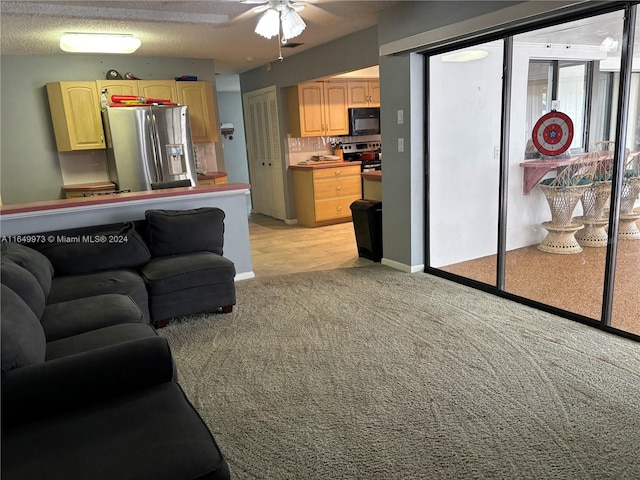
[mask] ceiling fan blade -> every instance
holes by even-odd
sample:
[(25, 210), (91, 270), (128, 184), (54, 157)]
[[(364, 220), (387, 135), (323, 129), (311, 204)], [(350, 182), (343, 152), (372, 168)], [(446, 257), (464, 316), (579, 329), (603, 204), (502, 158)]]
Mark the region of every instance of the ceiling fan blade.
[(250, 10), (256, 13), (260, 13), (265, 11), (269, 9), (270, 7), (270, 5), (268, 5), (264, 4), (266, 5), (262, 5), (255, 7), (254, 7)]

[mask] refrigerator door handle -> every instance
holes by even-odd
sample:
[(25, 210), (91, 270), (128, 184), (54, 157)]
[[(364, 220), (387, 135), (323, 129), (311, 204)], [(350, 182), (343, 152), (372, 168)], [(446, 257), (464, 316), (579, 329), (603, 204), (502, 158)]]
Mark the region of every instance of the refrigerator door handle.
[(160, 182), (164, 181), (162, 170), (160, 163), (162, 157), (161, 152), (161, 148), (157, 131), (157, 124), (155, 115), (151, 112), (149, 112), (149, 131), (152, 145), (153, 161), (155, 172), (155, 179)]

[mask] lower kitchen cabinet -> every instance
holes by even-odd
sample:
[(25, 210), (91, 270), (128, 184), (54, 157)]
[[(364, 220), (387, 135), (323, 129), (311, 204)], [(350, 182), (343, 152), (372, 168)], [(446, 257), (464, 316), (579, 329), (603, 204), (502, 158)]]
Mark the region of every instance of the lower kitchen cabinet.
[(314, 227), (344, 222), (351, 220), (350, 204), (362, 198), (361, 165), (337, 166), (329, 166), (291, 166), (294, 176), (295, 200), (298, 223), (303, 226)]
[(84, 197), (88, 196), (115, 193), (116, 189), (116, 184), (109, 182), (93, 182), (95, 183), (90, 183), (67, 185), (63, 185), (63, 190), (67, 199), (72, 198)]
[(227, 173), (213, 173), (211, 174), (198, 175), (197, 182), (198, 186), (212, 186), (216, 185), (227, 184)]

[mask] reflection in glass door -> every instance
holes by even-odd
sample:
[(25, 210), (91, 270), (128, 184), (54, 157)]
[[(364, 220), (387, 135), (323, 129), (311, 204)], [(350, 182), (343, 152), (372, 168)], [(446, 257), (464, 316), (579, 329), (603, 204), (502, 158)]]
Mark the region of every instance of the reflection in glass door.
[(429, 57), (429, 131), (428, 146), (429, 156), (429, 265), (433, 267), (491, 285), (496, 285), (498, 217), (502, 84), (503, 42), (493, 42), (476, 46), (472, 49), (464, 49)]
[[(605, 132), (615, 121), (602, 115), (615, 115), (617, 106), (598, 102), (611, 89), (599, 90), (609, 86), (602, 74), (620, 69), (620, 50), (612, 48), (612, 42), (604, 44), (603, 38), (622, 38), (623, 12), (619, 11), (542, 29), (515, 36), (514, 41), (510, 152), (510, 185), (508, 201), (507, 248), (505, 263), (505, 291), (597, 321), (601, 321), (607, 246), (607, 207), (609, 200), (615, 143), (597, 143), (616, 139)], [(541, 62), (558, 65), (557, 89), (553, 89), (551, 100), (560, 112), (567, 114), (573, 123), (573, 140), (564, 154), (550, 156), (530, 148), (533, 130), (528, 130), (531, 120), (526, 114), (532, 90), (526, 70)], [(571, 44), (567, 44), (566, 31), (571, 31)], [(597, 26), (598, 35), (593, 34)]]

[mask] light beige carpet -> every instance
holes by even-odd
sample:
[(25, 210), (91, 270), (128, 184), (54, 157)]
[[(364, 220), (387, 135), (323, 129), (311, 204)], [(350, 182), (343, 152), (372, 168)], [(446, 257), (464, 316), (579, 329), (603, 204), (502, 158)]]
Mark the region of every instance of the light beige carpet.
[(169, 339), (178, 367), (180, 383), (212, 431), (228, 461), (234, 479), (369, 479), (640, 479), (640, 344), (425, 274), (405, 274), (378, 264), (366, 267), (289, 275), (237, 282), (237, 304), (232, 314), (197, 315), (180, 319), (159, 332)]

